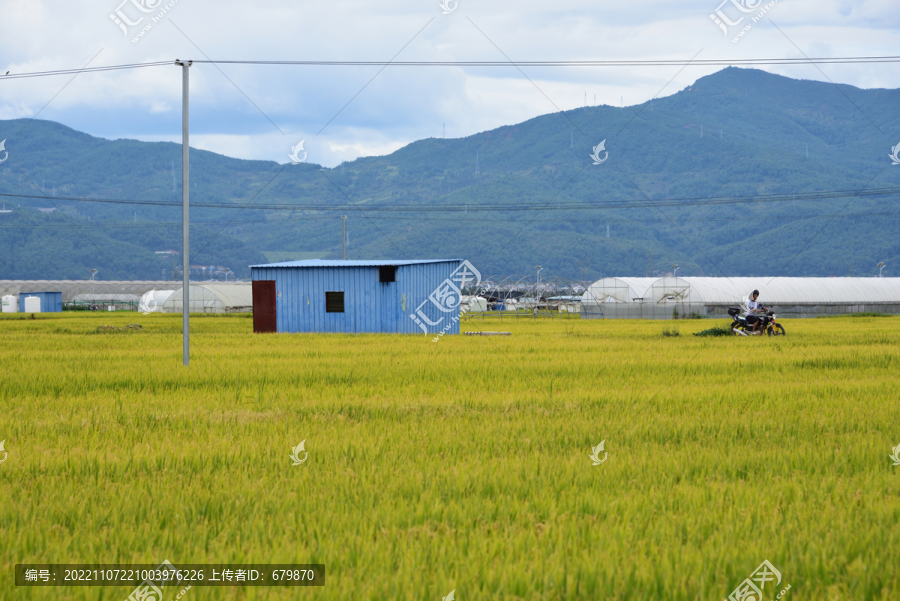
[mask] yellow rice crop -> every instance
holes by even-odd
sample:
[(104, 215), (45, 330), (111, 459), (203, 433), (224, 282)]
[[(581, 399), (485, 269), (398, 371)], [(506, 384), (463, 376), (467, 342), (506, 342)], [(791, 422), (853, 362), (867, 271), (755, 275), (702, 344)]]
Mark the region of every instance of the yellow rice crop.
[[(183, 599), (440, 599), (455, 589), (455, 599), (604, 599), (673, 600), (723, 599), (766, 558), (781, 571), (784, 586), (792, 585), (785, 599), (900, 599), (900, 466), (891, 466), (890, 449), (900, 443), (900, 318), (847, 318), (786, 321), (787, 338), (699, 338), (688, 334), (716, 325), (706, 321), (673, 322), (487, 318), (465, 321), (462, 330), (505, 330), (511, 337), (448, 336), (435, 343), (424, 337), (381, 335), (253, 335), (249, 316), (195, 317), (192, 321), (194, 352), (190, 368), (181, 366), (180, 315), (59, 315), (1, 318), (0, 436), (9, 454), (0, 471), (0, 599), (124, 600), (132, 588), (15, 588), (12, 571), (16, 563), (325, 563), (327, 586), (307, 589), (194, 587)], [(310, 456), (304, 464), (292, 467), (288, 454), (303, 439)], [(122, 326), (138, 320), (144, 331), (96, 333), (98, 325)], [(595, 467), (587, 455), (604, 439), (608, 460)], [(682, 335), (663, 338), (662, 329), (675, 325)]]

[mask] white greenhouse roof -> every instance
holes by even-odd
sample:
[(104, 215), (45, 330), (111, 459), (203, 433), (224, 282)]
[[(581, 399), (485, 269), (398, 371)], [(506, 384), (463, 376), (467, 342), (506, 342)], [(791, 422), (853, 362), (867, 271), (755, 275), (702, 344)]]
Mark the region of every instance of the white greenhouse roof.
[(140, 300), (138, 310), (145, 313), (154, 312), (162, 312), (166, 301), (174, 294), (174, 290), (152, 290), (145, 293)]
[[(760, 291), (759, 301), (763, 304), (789, 304), (810, 305), (900, 303), (900, 278), (824, 278), (770, 277), (730, 277), (605, 278), (593, 283), (584, 297), (585, 302), (632, 302), (632, 298), (644, 298), (644, 302), (658, 303), (669, 302), (722, 305), (726, 304), (741, 305), (754, 289)], [(630, 290), (627, 295), (619, 294), (614, 297), (610, 292), (626, 292), (626, 287)]]
[(139, 296), (153, 289), (173, 289), (181, 285), (181, 281), (134, 281), (96, 280), (92, 281), (86, 280), (0, 280), (0, 295), (16, 295), (24, 293), (51, 291), (61, 292), (63, 302), (73, 301), (76, 295), (127, 294)]
[(219, 283), (212, 284), (191, 285), (191, 293), (196, 288), (202, 288), (213, 293), (223, 302), (226, 307), (252, 307), (252, 287), (251, 283), (235, 283), (231, 284)]
[(613, 302), (624, 303), (631, 303), (636, 298), (643, 298), (649, 287), (659, 278), (645, 277), (607, 277), (593, 283), (582, 296), (582, 302), (591, 303)]
[(77, 294), (71, 299), (75, 302), (91, 302), (95, 301), (100, 302), (138, 302), (141, 297), (133, 294)]
[(825, 304), (838, 303), (842, 304), (896, 302), (900, 301), (900, 278), (808, 278), (786, 277), (720, 278), (701, 278), (687, 277), (682, 279), (689, 283), (692, 296), (699, 295), (703, 303), (721, 303), (741, 301), (755, 289), (760, 291), (759, 301), (763, 303), (810, 304)]
[[(190, 285), (190, 312), (202, 312), (210, 310), (215, 313), (219, 309), (226, 311), (231, 309), (252, 307), (252, 287), (250, 283), (199, 283)], [(169, 312), (173, 311), (180, 312), (183, 304), (183, 288), (179, 288), (164, 302), (164, 311)]]

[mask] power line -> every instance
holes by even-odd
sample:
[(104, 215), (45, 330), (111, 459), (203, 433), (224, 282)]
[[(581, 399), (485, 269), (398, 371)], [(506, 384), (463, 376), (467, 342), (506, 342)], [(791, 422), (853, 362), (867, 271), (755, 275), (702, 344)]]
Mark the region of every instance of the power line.
[[(712, 59), (689, 61), (681, 59), (621, 60), (527, 61), (381, 61), (286, 61), (264, 60), (194, 60), (193, 64), (232, 64), (274, 66), (397, 66), (420, 67), (642, 67), (692, 65), (697, 66), (739, 66), (772, 65), (837, 64), (856, 64), (895, 63), (900, 62), (900, 56), (858, 56), (852, 57), (780, 58)], [(173, 65), (174, 60), (92, 67), (81, 69), (64, 69), (36, 72), (14, 73), (0, 77), (0, 81), (14, 79), (121, 70)]]
[[(819, 214), (811, 215), (780, 215), (720, 217), (692, 217), (676, 218), (675, 221), (682, 222), (723, 221), (727, 222), (738, 221), (770, 221), (774, 218), (780, 221), (789, 220), (801, 220), (831, 218), (851, 218), (881, 216), (899, 216), (900, 212), (866, 212), (860, 213)], [(23, 225), (12, 225), (0, 226), (0, 230), (37, 229), (65, 230), (72, 229), (148, 229), (181, 227), (182, 223), (178, 222), (156, 222), (139, 224), (127, 223), (112, 223), (75, 226), (67, 224)], [(237, 221), (194, 222), (192, 226), (230, 225), (235, 226), (255, 224), (277, 224), (281, 222), (324, 220), (334, 220), (338, 216), (324, 215), (309, 215), (306, 214), (292, 217)], [(501, 220), (496, 218), (469, 218), (417, 216), (374, 216), (373, 220), (415, 221), (482, 222), (494, 223)], [(660, 218), (610, 218), (588, 219), (577, 218), (579, 223), (669, 223), (669, 220)], [(551, 223), (572, 223), (572, 219), (535, 219), (534, 222)], [(502, 219), (510, 223), (516, 222)]]
[[(825, 200), (852, 197), (874, 197), (900, 194), (900, 187), (857, 190), (837, 190), (797, 193), (669, 198), (645, 200), (639, 199), (630, 199), (607, 202), (570, 202), (554, 205), (553, 209), (566, 210), (622, 209), (643, 208), (650, 206), (695, 207), (735, 204)], [(518, 202), (514, 203), (451, 203), (428, 205), (409, 203), (393, 203), (389, 205), (361, 204), (367, 212), (399, 212), (404, 213), (457, 212), (531, 211), (545, 204), (540, 202)], [(310, 203), (302, 204), (274, 203), (247, 205), (196, 202), (191, 205), (200, 208), (225, 209), (316, 211), (346, 211), (349, 205), (343, 204)], [(61, 197), (0, 193), (0, 197), (61, 201), (154, 206), (181, 206), (180, 202), (170, 201)]]
[(172, 65), (174, 61), (159, 61), (157, 62), (116, 65), (92, 67), (88, 67), (80, 69), (64, 69), (38, 72), (16, 73), (0, 76), (0, 81), (15, 79), (35, 77), (43, 77), (72, 74), (110, 71)]
[(193, 61), (197, 63), (271, 65), (324, 66), (457, 66), (489, 67), (504, 66), (557, 67), (632, 66), (713, 65), (753, 64), (772, 65), (795, 64), (836, 64), (887, 63), (900, 62), (900, 56), (872, 56), (866, 57), (787, 58), (714, 59), (708, 59), (691, 61), (683, 59), (667, 60), (660, 59), (644, 60), (606, 60), (546, 61), (397, 61), (390, 62), (384, 61), (261, 61), (239, 60)]

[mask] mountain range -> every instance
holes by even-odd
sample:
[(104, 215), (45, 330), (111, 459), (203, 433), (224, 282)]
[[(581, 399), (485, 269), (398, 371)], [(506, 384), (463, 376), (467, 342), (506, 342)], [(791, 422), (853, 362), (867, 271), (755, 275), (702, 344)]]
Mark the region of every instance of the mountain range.
[[(533, 274), (539, 264), (543, 275), (590, 279), (606, 276), (660, 275), (678, 266), (678, 275), (737, 276), (872, 276), (880, 262), (900, 267), (897, 201), (900, 190), (900, 168), (888, 157), (900, 140), (900, 90), (871, 89), (783, 77), (759, 70), (728, 68), (703, 78), (675, 94), (631, 107), (594, 106), (549, 114), (459, 139), (421, 139), (385, 156), (360, 158), (335, 168), (322, 168), (310, 159), (298, 165), (238, 159), (191, 148), (191, 265), (228, 267), (237, 277), (249, 277), (249, 265), (288, 259), (341, 257), (341, 215), (347, 216), (347, 259), (468, 259), (485, 275)], [(181, 251), (181, 148), (178, 143), (100, 139), (48, 120), (0, 120), (0, 138), (9, 154), (0, 171), (0, 279), (83, 279), (94, 268), (101, 279), (155, 279), (176, 277), (181, 258), (161, 251)]]

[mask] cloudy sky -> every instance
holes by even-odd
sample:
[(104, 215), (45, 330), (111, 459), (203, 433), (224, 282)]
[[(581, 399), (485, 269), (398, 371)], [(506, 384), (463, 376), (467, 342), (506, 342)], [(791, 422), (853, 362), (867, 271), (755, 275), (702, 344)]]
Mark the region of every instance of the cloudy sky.
[[(447, 0), (448, 15), (436, 0), (254, 0), (96, 0), (86, 3), (40, 0), (3, 0), (0, 25), (1, 74), (182, 59), (323, 61), (476, 61), (605, 60), (785, 58), (896, 55), (900, 18), (895, 0), (725, 0), (643, 0), (555, 0), (551, 2), (495, 0)], [(287, 162), (291, 147), (304, 138), (310, 162), (331, 166), (362, 156), (386, 154), (420, 138), (442, 136), (461, 137), (551, 112), (589, 104), (632, 105), (675, 92), (722, 67), (700, 66), (569, 68), (513, 67), (403, 67), (347, 66), (278, 66), (196, 64), (191, 70), (191, 145), (235, 157)], [(57, 121), (93, 135), (109, 138), (181, 141), (181, 72), (174, 66), (167, 66), (66, 76), (0, 80), (0, 119), (35, 117)], [(832, 81), (868, 88), (900, 88), (900, 73), (894, 64), (864, 65), (814, 65), (764, 67), (789, 77)], [(744, 20), (725, 34), (709, 16), (718, 10), (731, 21)], [(769, 11), (735, 43), (733, 36), (767, 5)], [(739, 8), (756, 7), (747, 15)]]

